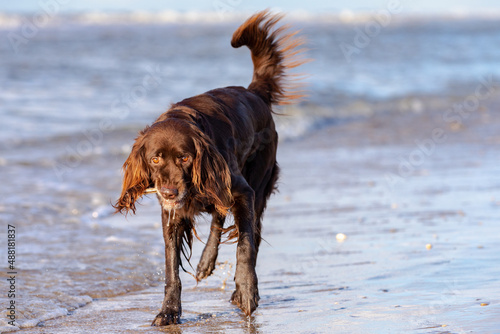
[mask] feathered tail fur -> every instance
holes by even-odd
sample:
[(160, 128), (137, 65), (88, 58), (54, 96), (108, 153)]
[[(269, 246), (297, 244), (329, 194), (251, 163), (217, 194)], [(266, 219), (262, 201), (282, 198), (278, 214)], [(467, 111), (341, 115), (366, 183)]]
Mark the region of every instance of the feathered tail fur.
[(286, 73), (288, 69), (294, 68), (308, 61), (299, 56), (305, 50), (300, 47), (304, 44), (304, 40), (296, 36), (298, 32), (287, 32), (288, 26), (284, 26), (274, 29), (275, 25), (280, 21), (283, 15), (271, 15), (267, 10), (258, 13), (252, 16), (235, 31), (230, 44), (235, 48), (245, 45), (250, 49), (254, 66), (253, 79), (248, 89), (262, 97), (269, 104), (290, 104), (295, 102), (305, 96), (296, 81), (290, 80), (290, 75)]

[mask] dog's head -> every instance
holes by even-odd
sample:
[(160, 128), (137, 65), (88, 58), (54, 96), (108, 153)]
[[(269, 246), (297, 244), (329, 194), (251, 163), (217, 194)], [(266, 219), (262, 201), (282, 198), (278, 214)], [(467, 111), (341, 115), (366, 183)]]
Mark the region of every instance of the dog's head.
[(130, 154), (123, 166), (124, 174), (122, 192), (120, 197), (114, 206), (117, 212), (127, 212), (131, 210), (135, 213), (135, 202), (150, 188), (155, 188), (162, 206), (167, 211), (180, 209), (193, 198), (201, 199), (208, 204), (212, 204), (219, 213), (226, 214), (232, 203), (230, 172), (226, 162), (214, 146), (211, 140), (194, 123), (174, 118), (169, 118), (158, 122), (140, 132), (133, 146)]

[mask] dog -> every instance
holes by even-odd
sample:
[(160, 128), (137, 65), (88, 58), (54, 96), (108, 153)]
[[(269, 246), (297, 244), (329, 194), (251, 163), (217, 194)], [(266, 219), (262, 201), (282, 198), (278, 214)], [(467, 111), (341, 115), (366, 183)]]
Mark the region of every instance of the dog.
[[(288, 32), (288, 26), (275, 27), (282, 17), (266, 10), (253, 15), (236, 30), (232, 37), (231, 44), (235, 49), (245, 45), (250, 49), (254, 67), (253, 78), (248, 88), (232, 86), (209, 91), (174, 104), (151, 125), (140, 131), (123, 166), (124, 175), (121, 195), (113, 207), (120, 213), (136, 212), (135, 202), (148, 192), (155, 192), (162, 208), (162, 224), (165, 247), (165, 282), (164, 299), (159, 313), (152, 323), (153, 327), (181, 323), (181, 282), (179, 275), (182, 254), (188, 259), (195, 231), (194, 217), (204, 211), (212, 216), (211, 231), (196, 271), (196, 279), (200, 280), (211, 275), (215, 267), (222, 232), (227, 231), (229, 239), (234, 238), (237, 242), (237, 261), (234, 280), (236, 288), (230, 300), (248, 316), (257, 308), (259, 299), (258, 282), (255, 268), (261, 237), (261, 220), (268, 199), (276, 188), (279, 172), (276, 160), (278, 137), (273, 119), (273, 105), (294, 103), (304, 96), (295, 81), (288, 78), (286, 72), (306, 62), (301, 56), (304, 42), (295, 32)], [(225, 219), (229, 212), (234, 216), (234, 226), (224, 229)]]

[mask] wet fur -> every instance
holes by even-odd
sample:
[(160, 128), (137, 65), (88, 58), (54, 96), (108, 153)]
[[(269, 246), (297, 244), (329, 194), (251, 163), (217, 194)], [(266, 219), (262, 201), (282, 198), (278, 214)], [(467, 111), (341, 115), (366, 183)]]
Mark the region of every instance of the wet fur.
[(255, 268), (261, 237), (261, 219), (267, 200), (275, 188), (279, 173), (276, 157), (278, 137), (272, 115), (272, 104), (289, 103), (302, 96), (287, 84), (285, 73), (287, 69), (300, 65), (304, 61), (294, 60), (302, 41), (296, 38), (294, 33), (286, 34), (283, 28), (273, 29), (281, 17), (264, 11), (254, 15), (235, 31), (231, 43), (233, 47), (248, 46), (251, 51), (254, 68), (253, 80), (248, 88), (238, 87), (219, 88), (174, 104), (151, 125), (140, 132), (123, 167), (124, 173), (122, 192), (114, 207), (118, 213), (136, 212), (136, 201), (143, 196), (147, 188), (154, 187), (161, 205), (166, 264), (165, 297), (160, 311), (152, 325), (167, 325), (181, 322), (181, 282), (178, 275), (181, 264), (181, 253), (188, 257), (193, 239), (194, 219), (199, 213), (206, 212), (212, 215), (211, 232), (197, 269), (196, 278), (200, 280), (210, 275), (214, 269), (226, 215), (229, 211), (233, 214), (235, 223), (230, 236), (237, 240), (237, 263), (235, 277), (236, 288), (230, 300), (249, 316), (259, 304), (258, 282)]

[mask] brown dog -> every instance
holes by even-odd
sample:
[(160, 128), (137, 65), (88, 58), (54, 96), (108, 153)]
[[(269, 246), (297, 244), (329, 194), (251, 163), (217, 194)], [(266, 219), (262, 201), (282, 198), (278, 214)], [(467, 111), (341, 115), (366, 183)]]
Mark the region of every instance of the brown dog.
[(251, 51), (254, 68), (253, 80), (248, 87), (229, 87), (212, 90), (174, 104), (151, 125), (141, 131), (123, 167), (124, 172), (123, 189), (120, 197), (114, 206), (118, 212), (136, 211), (135, 202), (152, 187), (156, 193), (162, 208), (162, 220), (165, 245), (165, 295), (161, 310), (152, 323), (158, 326), (179, 323), (181, 315), (181, 282), (179, 276), (180, 257), (186, 246), (191, 247), (193, 238), (194, 218), (198, 213), (207, 212), (213, 216), (210, 235), (197, 268), (196, 276), (198, 280), (208, 277), (214, 269), (225, 218), (229, 211), (233, 214), (235, 223), (230, 236), (237, 237), (237, 262), (235, 276), (236, 289), (230, 298), (246, 315), (250, 315), (258, 306), (259, 294), (255, 268), (258, 250), (261, 239), (261, 219), (267, 200), (275, 188), (279, 170), (276, 160), (278, 138), (272, 116), (272, 104), (289, 103), (302, 96), (297, 92), (290, 90), (285, 81), (285, 71), (305, 62), (294, 57), (301, 51), (297, 48), (304, 43), (292, 33), (285, 33), (284, 27), (273, 29), (281, 17), (264, 11), (251, 17), (235, 31), (231, 43), (234, 48), (246, 45)]

